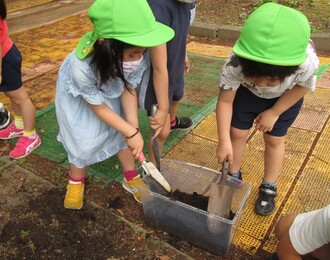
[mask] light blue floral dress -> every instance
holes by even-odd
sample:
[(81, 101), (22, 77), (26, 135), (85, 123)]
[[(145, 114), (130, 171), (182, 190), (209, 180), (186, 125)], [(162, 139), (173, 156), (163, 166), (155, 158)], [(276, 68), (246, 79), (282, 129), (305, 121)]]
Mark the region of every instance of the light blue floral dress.
[[(87, 106), (86, 101), (91, 104), (98, 105), (104, 103), (115, 112), (124, 117), (121, 106), (120, 97), (124, 90), (124, 83), (119, 79), (111, 79), (105, 84), (101, 85), (94, 71), (90, 65), (91, 55), (82, 60), (78, 59), (75, 55), (73, 50), (66, 58), (60, 68), (56, 85), (55, 107), (57, 119), (59, 126), (59, 133), (57, 137), (58, 141), (62, 143), (68, 155), (69, 162), (80, 168), (99, 162), (103, 161), (116, 154), (121, 150), (126, 148), (127, 144), (123, 135), (100, 120), (92, 110)], [(131, 73), (125, 75), (125, 77), (130, 84), (130, 88), (134, 89), (140, 84), (144, 73), (149, 70), (150, 64), (150, 59), (144, 58), (137, 70)]]

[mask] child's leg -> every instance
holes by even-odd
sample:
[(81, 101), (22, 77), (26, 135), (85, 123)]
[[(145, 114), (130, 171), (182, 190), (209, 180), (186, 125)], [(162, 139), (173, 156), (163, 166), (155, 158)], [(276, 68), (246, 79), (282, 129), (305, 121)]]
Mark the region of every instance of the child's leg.
[(303, 102), (303, 98), (294, 105), (280, 115), (280, 116), (274, 125), (272, 131), (264, 134), (265, 149), (264, 158), (264, 177), (263, 181), (259, 187), (259, 195), (256, 201), (255, 206), (255, 212), (260, 215), (269, 215), (273, 213), (275, 209), (275, 198), (277, 195), (277, 188), (276, 181), (278, 177), (283, 163), (285, 152), (285, 139), (288, 129), (292, 124), (298, 115)]
[(122, 166), (122, 170), (124, 177), (122, 185), (124, 189), (133, 194), (134, 198), (137, 202), (141, 203), (140, 195), (138, 190), (137, 187), (138, 183), (144, 187), (146, 188), (146, 187), (142, 181), (141, 176), (137, 174), (137, 170), (134, 157), (133, 156), (130, 150), (128, 148), (124, 150), (119, 151), (117, 155), (120, 161)]
[(240, 171), (241, 163), (242, 165), (242, 160), (244, 153), (246, 145), (246, 141), (249, 131), (250, 130), (242, 130), (237, 128), (231, 127), (231, 131), (230, 133), (233, 150), (233, 162), (229, 167), (229, 172), (234, 175)]
[(295, 214), (290, 214), (292, 215), (287, 215), (280, 218), (280, 220), (276, 223), (275, 230), (276, 237), (277, 237), (279, 241), (276, 249), (279, 259), (301, 259), (301, 257), (297, 251), (294, 248), (291, 242), (289, 235), (289, 230), (294, 220), (297, 215)]
[(24, 117), (23, 118), (24, 126), (24, 130), (29, 131), (33, 131), (35, 128), (35, 108), (24, 87), (22, 87), (18, 89), (13, 91), (5, 92), (5, 95), (9, 97), (11, 101), (12, 108), (14, 112), (15, 115)]
[(272, 214), (275, 209), (275, 198), (277, 195), (277, 186), (276, 182), (280, 172), (283, 163), (285, 151), (285, 136), (273, 136), (268, 134), (264, 134), (265, 149), (264, 156), (264, 175), (263, 180), (259, 188), (259, 195), (255, 203), (255, 212), (260, 215), (266, 216)]
[(272, 183), (276, 182), (276, 181), (278, 177), (283, 163), (285, 152), (285, 136), (273, 136), (266, 134), (264, 134), (265, 147), (264, 158), (264, 176), (263, 181), (265, 182)]
[(84, 168), (78, 168), (74, 165), (70, 163), (69, 182), (66, 188), (67, 190), (64, 201), (64, 207), (70, 209), (75, 209), (77, 210), (82, 208), (83, 206), (84, 190), (85, 177), (86, 169)]
[[(20, 137), (15, 147), (9, 154), (10, 157), (16, 159), (22, 158), (30, 154), (33, 150), (39, 146), (41, 142), (39, 137), (35, 129), (35, 108), (25, 89), (22, 87), (12, 91), (4, 92), (10, 98), (13, 110), (15, 114), (15, 119), (14, 123), (0, 133), (0, 137), (3, 139), (7, 139), (15, 137)], [(22, 133), (22, 128), (23, 130), (23, 136)]]
[(75, 164), (70, 163), (70, 171), (69, 173), (70, 181), (77, 182), (84, 182), (85, 180), (86, 171), (85, 167), (83, 168), (79, 168), (74, 165)]
[(175, 118), (176, 117), (179, 105), (179, 101), (173, 101), (172, 100), (171, 105), (170, 119), (172, 122)]

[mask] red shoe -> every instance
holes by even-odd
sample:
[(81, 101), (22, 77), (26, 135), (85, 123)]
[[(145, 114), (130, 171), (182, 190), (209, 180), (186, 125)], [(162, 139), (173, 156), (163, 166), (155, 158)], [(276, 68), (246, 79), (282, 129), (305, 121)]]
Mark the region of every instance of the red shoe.
[(36, 132), (36, 134), (35, 138), (30, 138), (26, 136), (22, 135), (19, 138), (14, 149), (9, 153), (9, 156), (14, 159), (17, 159), (22, 158), (28, 155), (29, 154), (41, 144), (41, 141), (39, 136)]
[(15, 124), (13, 121), (6, 129), (0, 130), (0, 139), (5, 139), (3, 140), (15, 138), (21, 136), (23, 133), (23, 129), (16, 128)]

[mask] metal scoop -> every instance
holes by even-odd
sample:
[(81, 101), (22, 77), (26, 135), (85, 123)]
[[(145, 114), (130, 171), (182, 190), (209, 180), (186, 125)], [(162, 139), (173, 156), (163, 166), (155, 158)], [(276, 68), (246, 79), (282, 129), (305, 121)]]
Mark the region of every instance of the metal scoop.
[(222, 173), (219, 181), (218, 182), (214, 182), (211, 184), (210, 193), (207, 211), (210, 213), (226, 218), (229, 218), (230, 214), (231, 207), (233, 195), (233, 188), (226, 185), (226, 183), (228, 172), (229, 166), (229, 162), (227, 159), (223, 162), (222, 169)]
[[(141, 154), (138, 158), (138, 160), (142, 165), (143, 168), (146, 175), (146, 176), (143, 177), (147, 179), (148, 184), (153, 181), (153, 182), (157, 181), (156, 185), (154, 185), (151, 187), (161, 186), (160, 189), (164, 189), (168, 192), (171, 192), (171, 187), (163, 176), (155, 166), (152, 162), (147, 162), (145, 157), (143, 153), (141, 153)], [(150, 189), (159, 193), (162, 193), (161, 190), (156, 188), (156, 190), (155, 190)], [(149, 176), (154, 180), (150, 180)], [(151, 189), (150, 185), (149, 186)]]
[[(154, 137), (156, 131), (154, 129), (152, 132), (151, 142), (152, 148), (154, 155), (156, 163), (157, 168), (160, 172), (160, 154), (158, 142), (157, 138)], [(154, 117), (156, 115), (157, 111), (157, 104), (153, 104), (151, 110), (151, 117)]]
[[(142, 166), (145, 172), (144, 181), (147, 183), (150, 190), (159, 194), (165, 195), (170, 192), (171, 192), (171, 188), (167, 181), (166, 180), (160, 172), (160, 153), (157, 138), (154, 138), (155, 133), (154, 129), (153, 131), (151, 141), (152, 148), (155, 158), (157, 166), (157, 169), (154, 164), (150, 162), (146, 162), (146, 160), (143, 154), (138, 159), (138, 161), (142, 163)], [(151, 115), (153, 118), (156, 114), (157, 110), (157, 104), (154, 104), (151, 109)]]

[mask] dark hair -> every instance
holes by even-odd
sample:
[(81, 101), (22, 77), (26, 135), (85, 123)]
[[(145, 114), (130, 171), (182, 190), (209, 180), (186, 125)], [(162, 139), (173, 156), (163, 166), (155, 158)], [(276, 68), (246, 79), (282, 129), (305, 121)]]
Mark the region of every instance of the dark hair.
[(5, 1), (4, 0), (0, 0), (0, 15), (2, 20), (6, 19), (7, 12), (6, 7)]
[(242, 72), (245, 77), (253, 77), (268, 76), (274, 78), (278, 78), (282, 83), (286, 77), (292, 75), (299, 67), (299, 65), (295, 66), (281, 66), (262, 63), (254, 61), (237, 56), (240, 64), (242, 68)]
[(125, 48), (126, 49), (133, 46), (114, 39), (105, 39), (102, 41), (96, 41), (94, 45), (93, 57), (90, 63), (100, 77), (101, 84), (107, 82), (110, 78), (114, 78), (118, 77), (124, 82), (125, 88), (129, 83), (125, 80), (122, 68), (122, 62)]

